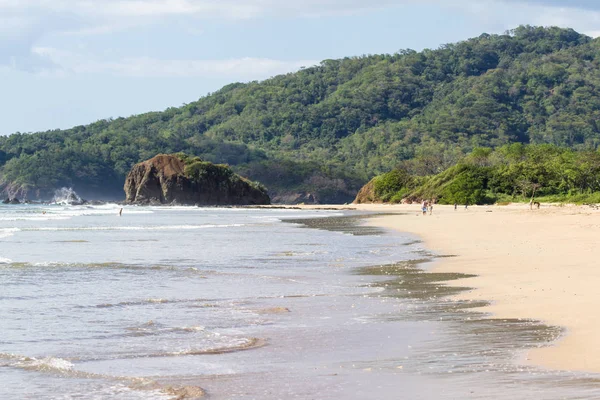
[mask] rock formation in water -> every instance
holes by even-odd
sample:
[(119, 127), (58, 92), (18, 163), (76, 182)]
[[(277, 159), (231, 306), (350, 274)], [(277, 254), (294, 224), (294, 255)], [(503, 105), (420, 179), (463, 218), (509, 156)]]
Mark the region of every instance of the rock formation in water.
[(205, 162), (198, 158), (193, 158), (183, 154), (160, 154), (151, 159), (135, 165), (128, 174), (124, 187), (127, 204), (169, 204), (192, 205), (258, 205), (271, 204), (265, 188), (236, 174), (228, 166)]
[(64, 187), (55, 191), (54, 196), (51, 203), (55, 204), (66, 205), (73, 205), (75, 206), (88, 204), (88, 201), (83, 199), (71, 188)]
[(6, 198), (6, 199), (2, 201), (2, 204), (21, 204), (21, 200), (20, 202), (17, 198)]

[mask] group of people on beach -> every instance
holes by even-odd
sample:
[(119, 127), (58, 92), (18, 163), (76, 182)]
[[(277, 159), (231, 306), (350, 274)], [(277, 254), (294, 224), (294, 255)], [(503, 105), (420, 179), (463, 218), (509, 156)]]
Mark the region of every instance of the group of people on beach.
[[(428, 211), (431, 216), (433, 212), (433, 205), (436, 204), (436, 199), (431, 199), (433, 200), (423, 200), (421, 204), (422, 214), (426, 216)], [(458, 203), (454, 203), (454, 210), (456, 211), (458, 207)], [(465, 203), (464, 207), (466, 211), (468, 208), (469, 203)]]
[(435, 200), (433, 199), (431, 200), (423, 200), (421, 206), (423, 215), (425, 216), (429, 210), (429, 214), (432, 215), (433, 211), (433, 205), (435, 204)]

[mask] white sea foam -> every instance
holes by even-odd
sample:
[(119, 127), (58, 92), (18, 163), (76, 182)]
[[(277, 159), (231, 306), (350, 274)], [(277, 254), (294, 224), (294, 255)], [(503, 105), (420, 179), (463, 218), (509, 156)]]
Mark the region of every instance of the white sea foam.
[(203, 326), (192, 326), (188, 327), (180, 327), (172, 329), (172, 330), (176, 331), (191, 332), (199, 332), (204, 331), (207, 329)]
[(40, 371), (56, 371), (60, 372), (65, 371), (71, 371), (74, 366), (71, 362), (60, 358), (51, 357), (47, 357), (42, 359), (30, 358), (26, 358), (17, 362), (14, 366), (20, 367), (26, 369)]
[(56, 191), (52, 202), (56, 204), (66, 204), (81, 203), (82, 201), (81, 197), (71, 188), (64, 187)]
[(14, 221), (40, 221), (61, 220), (67, 220), (71, 218), (70, 216), (58, 215), (45, 215), (41, 216), (23, 215), (16, 215), (9, 217), (0, 217), (0, 221), (5, 221), (9, 222)]
[[(27, 207), (19, 208), (15, 207), (0, 212), (0, 223), (7, 222), (27, 221), (32, 222), (59, 221), (71, 219), (75, 217), (88, 216), (118, 216), (122, 206), (115, 204), (107, 204), (95, 206), (86, 205), (74, 206), (62, 204), (53, 205), (42, 207), (36, 205)], [(128, 207), (123, 210), (126, 215), (154, 214), (154, 211), (147, 209), (140, 209), (132, 207)], [(0, 228), (0, 238), (3, 232)]]
[(260, 211), (260, 209), (255, 209), (239, 207), (240, 208), (230, 207), (215, 207), (209, 206), (205, 207), (191, 206), (139, 206), (137, 207), (150, 209), (156, 211), (184, 211), (207, 212), (211, 212), (211, 213), (223, 211), (232, 212), (241, 212)]
[(45, 262), (37, 262), (30, 264), (31, 266), (38, 267), (49, 267), (62, 266), (66, 266), (67, 264), (60, 263), (56, 262), (47, 261)]
[[(85, 216), (91, 216), (98, 215), (96, 216), (109, 215), (117, 215), (121, 207), (117, 206), (104, 207), (100, 206), (96, 206), (92, 207), (82, 207), (66, 208), (58, 212), (60, 215), (72, 217)], [(154, 212), (150, 210), (142, 210), (130, 208), (126, 208), (123, 212), (125, 214), (133, 214), (137, 215), (142, 214), (153, 214)]]
[(111, 226), (89, 227), (49, 227), (27, 228), (23, 228), (22, 231), (151, 231), (174, 230), (196, 230), (200, 229), (223, 228), (242, 227), (246, 224), (208, 224), (204, 225), (175, 225), (153, 226)]
[(0, 257), (0, 264), (8, 264), (12, 263), (12, 260), (11, 260), (7, 258)]
[[(173, 395), (164, 392), (159, 389), (136, 390), (127, 386), (128, 385), (118, 384), (91, 393), (88, 391), (78, 396), (74, 395), (63, 398), (83, 398), (91, 400), (103, 400), (113, 398), (132, 400), (173, 400)], [(136, 382), (142, 378), (135, 378)]]
[(9, 237), (14, 235), (14, 233), (20, 231), (20, 229), (16, 228), (1, 228), (0, 231), (0, 238), (4, 238)]

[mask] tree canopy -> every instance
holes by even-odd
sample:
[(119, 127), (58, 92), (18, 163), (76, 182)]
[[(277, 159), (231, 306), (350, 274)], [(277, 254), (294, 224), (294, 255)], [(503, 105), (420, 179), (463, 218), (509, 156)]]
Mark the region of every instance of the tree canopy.
[(497, 202), (504, 202), (529, 200), (535, 195), (548, 201), (588, 203), (600, 203), (600, 153), (596, 151), (578, 151), (549, 144), (533, 145), (524, 145), (519, 142), (493, 149), (487, 148), (476, 148), (456, 164), (437, 174), (425, 177), (414, 176), (403, 166), (374, 178), (372, 193), (363, 193), (358, 202), (371, 201), (390, 202), (432, 200), (445, 204), (491, 204)]

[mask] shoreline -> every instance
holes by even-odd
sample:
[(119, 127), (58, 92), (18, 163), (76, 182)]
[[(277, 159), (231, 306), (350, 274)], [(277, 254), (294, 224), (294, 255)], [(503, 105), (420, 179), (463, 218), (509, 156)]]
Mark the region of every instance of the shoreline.
[[(458, 300), (488, 301), (490, 305), (474, 310), (489, 313), (491, 318), (512, 318), (540, 321), (545, 324), (562, 328), (565, 333), (556, 341), (549, 345), (527, 351), (522, 363), (554, 370), (600, 373), (600, 321), (593, 318), (600, 300), (600, 269), (595, 266), (600, 257), (600, 247), (596, 243), (600, 233), (600, 211), (587, 206), (543, 206), (538, 210), (530, 210), (526, 203), (506, 206), (472, 206), (468, 208), (436, 205), (432, 215), (422, 216), (419, 205), (353, 204), (335, 207), (339, 209), (389, 213), (384, 216), (369, 218), (366, 223), (373, 226), (415, 234), (423, 240), (427, 248), (439, 254), (455, 256), (435, 260), (430, 271), (474, 275), (475, 277), (448, 282), (449, 286), (467, 286), (473, 289), (453, 297)], [(320, 206), (302, 206), (306, 209), (320, 209)]]

